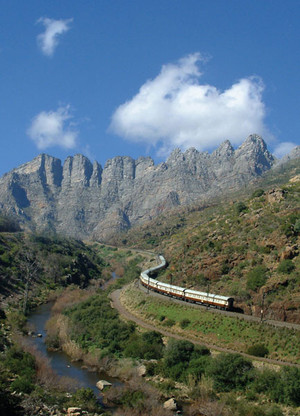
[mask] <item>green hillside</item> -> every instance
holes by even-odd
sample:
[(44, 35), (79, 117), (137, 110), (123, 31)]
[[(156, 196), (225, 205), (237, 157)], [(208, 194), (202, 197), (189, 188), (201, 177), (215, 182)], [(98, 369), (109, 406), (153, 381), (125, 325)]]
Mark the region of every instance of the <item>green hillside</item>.
[(194, 207), (176, 212), (168, 216), (164, 215), (143, 226), (134, 229), (120, 238), (119, 242), (150, 248), (157, 252), (163, 252), (169, 263), (169, 267), (159, 276), (161, 280), (175, 284), (200, 290), (234, 297), (236, 306), (242, 308), (245, 313), (259, 315), (263, 304), (265, 317), (293, 322), (300, 322), (300, 294), (299, 247), (300, 225), (300, 183), (299, 168), (294, 161), (286, 167), (279, 167), (277, 171), (268, 174), (259, 183), (240, 194), (219, 203), (215, 202), (208, 207)]

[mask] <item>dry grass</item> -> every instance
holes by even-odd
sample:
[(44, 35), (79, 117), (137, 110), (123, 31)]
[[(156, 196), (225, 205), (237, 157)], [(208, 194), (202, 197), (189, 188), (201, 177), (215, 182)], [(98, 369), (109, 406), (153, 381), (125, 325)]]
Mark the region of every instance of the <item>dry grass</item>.
[(33, 345), (31, 340), (22, 336), (15, 336), (14, 340), (24, 351), (29, 353), (35, 358), (36, 366), (36, 378), (38, 383), (48, 389), (53, 389), (63, 391), (75, 391), (79, 386), (77, 380), (67, 377), (61, 377), (57, 375), (51, 366), (51, 361), (46, 357), (39, 351), (37, 349), (35, 345)]
[(65, 309), (71, 306), (73, 306), (85, 300), (92, 295), (88, 292), (77, 288), (72, 287), (68, 287), (59, 297), (56, 301), (51, 310), (55, 313), (60, 313)]

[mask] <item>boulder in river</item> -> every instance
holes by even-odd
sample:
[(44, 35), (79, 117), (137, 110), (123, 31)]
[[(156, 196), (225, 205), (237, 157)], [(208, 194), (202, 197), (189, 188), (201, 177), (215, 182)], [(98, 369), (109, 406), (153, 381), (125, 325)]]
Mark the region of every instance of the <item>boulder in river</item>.
[(99, 380), (96, 384), (97, 388), (102, 391), (104, 388), (112, 386), (113, 385), (109, 382), (105, 380)]

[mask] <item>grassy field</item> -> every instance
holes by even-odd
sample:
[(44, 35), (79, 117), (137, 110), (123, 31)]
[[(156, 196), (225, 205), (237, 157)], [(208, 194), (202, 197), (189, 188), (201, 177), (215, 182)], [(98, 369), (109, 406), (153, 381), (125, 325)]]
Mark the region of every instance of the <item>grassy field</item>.
[(291, 329), (270, 327), (272, 326), (247, 321), (237, 318), (220, 315), (204, 310), (195, 309), (185, 305), (179, 305), (174, 303), (169, 299), (164, 300), (158, 299), (148, 296), (135, 287), (131, 286), (125, 289), (122, 294), (122, 303), (132, 312), (136, 315), (160, 328), (164, 328), (171, 332), (186, 336), (210, 344), (226, 348), (232, 349), (238, 352), (246, 352), (248, 348), (254, 344), (264, 344), (269, 350), (268, 358), (277, 359), (294, 363), (300, 363), (299, 350), (300, 352), (300, 332)]

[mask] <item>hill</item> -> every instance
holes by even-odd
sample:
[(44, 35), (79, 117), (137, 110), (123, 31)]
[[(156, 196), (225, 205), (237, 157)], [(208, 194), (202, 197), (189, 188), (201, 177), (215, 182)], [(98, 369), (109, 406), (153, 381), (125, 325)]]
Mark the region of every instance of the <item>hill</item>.
[(162, 251), (169, 262), (169, 267), (159, 278), (164, 281), (199, 290), (233, 296), (237, 307), (241, 308), (245, 313), (260, 316), (262, 308), (265, 318), (296, 322), (300, 321), (300, 293), (299, 286), (300, 280), (299, 257), (300, 213), (300, 170), (298, 161), (293, 161), (287, 166), (282, 166), (264, 176), (261, 181), (235, 198), (228, 198), (224, 201), (217, 201), (209, 206), (196, 206), (168, 215), (162, 215), (149, 223), (131, 230), (114, 241), (116, 244), (133, 245)]

